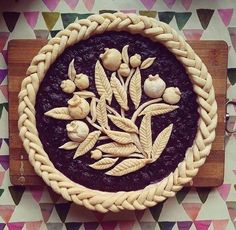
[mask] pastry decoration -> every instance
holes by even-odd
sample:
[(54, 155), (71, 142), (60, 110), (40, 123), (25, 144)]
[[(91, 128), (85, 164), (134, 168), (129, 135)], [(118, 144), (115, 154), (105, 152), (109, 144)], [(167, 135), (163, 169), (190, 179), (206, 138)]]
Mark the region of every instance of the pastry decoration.
[(168, 89), (167, 87), (163, 95), (163, 99), (165, 102), (174, 105), (172, 104), (176, 104), (180, 101), (181, 97), (181, 93), (178, 87), (169, 87)]
[(151, 98), (157, 98), (161, 97), (164, 92), (165, 88), (166, 88), (166, 84), (159, 76), (159, 74), (155, 74), (157, 75), (149, 75), (147, 79), (145, 80), (144, 85), (144, 90), (145, 94)]
[(60, 86), (62, 90), (66, 93), (73, 93), (75, 91), (76, 87), (75, 83), (71, 80), (69, 79), (65, 80), (62, 81)]
[(66, 125), (66, 128), (68, 136), (72, 141), (80, 143), (87, 137), (89, 133), (89, 129), (86, 123), (82, 121), (79, 121), (75, 120), (70, 123)]
[[(171, 124), (161, 131), (153, 141), (152, 128), (152, 117), (171, 112), (179, 108), (176, 104), (180, 101), (181, 93), (178, 88), (172, 87), (166, 88), (166, 84), (157, 73), (147, 76), (142, 87), (142, 70), (152, 66), (157, 57), (150, 57), (142, 61), (142, 57), (138, 54), (129, 57), (128, 50), (129, 45), (125, 45), (121, 52), (113, 48), (109, 49), (105, 49), (105, 53), (100, 55), (101, 62), (97, 60), (94, 73), (95, 77), (95, 85), (99, 97), (97, 98), (95, 93), (88, 91), (89, 87), (89, 79), (87, 75), (81, 73), (77, 75), (75, 68), (73, 59), (69, 65), (68, 70), (68, 74), (69, 80), (62, 81), (61, 85), (64, 92), (70, 93), (75, 92), (73, 96), (68, 102), (68, 107), (55, 108), (45, 113), (45, 115), (56, 119), (73, 120), (66, 127), (70, 141), (59, 147), (66, 150), (76, 149), (74, 158), (90, 153), (95, 162), (89, 166), (95, 170), (110, 170), (103, 172), (107, 175), (112, 176), (122, 176), (140, 169), (149, 164), (153, 163), (158, 159), (168, 143), (173, 129), (173, 124)], [(131, 118), (126, 115), (129, 109), (129, 98), (135, 109), (136, 109)], [(141, 104), (142, 93), (143, 88), (145, 94), (152, 99)], [(120, 111), (116, 111), (112, 106), (114, 100), (120, 107)], [(93, 131), (89, 133), (88, 124), (93, 127)], [(136, 119), (141, 116), (141, 123), (137, 124)], [(108, 76), (105, 70), (114, 71)], [(75, 85), (79, 91), (74, 92)], [(74, 89), (70, 88), (74, 83)]]

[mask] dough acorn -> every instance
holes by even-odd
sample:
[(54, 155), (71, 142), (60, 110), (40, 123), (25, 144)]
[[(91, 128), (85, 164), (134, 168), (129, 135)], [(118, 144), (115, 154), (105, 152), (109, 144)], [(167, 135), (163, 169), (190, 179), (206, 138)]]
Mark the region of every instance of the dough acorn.
[(82, 74), (77, 74), (74, 81), (75, 81), (75, 83), (76, 87), (80, 90), (84, 90), (88, 88), (89, 86), (89, 78), (86, 74), (80, 73)]
[(138, 54), (136, 54), (130, 57), (130, 65), (134, 68), (138, 67), (139, 65), (140, 67), (141, 61), (141, 56)]
[(161, 97), (164, 92), (164, 91), (166, 87), (166, 83), (160, 78), (158, 74), (154, 75), (149, 75), (147, 79), (145, 80), (144, 85), (144, 90), (145, 94), (151, 98), (157, 98)]
[(91, 158), (95, 160), (98, 160), (102, 158), (102, 152), (98, 149), (94, 149), (96, 150), (91, 151)]
[(72, 80), (66, 79), (68, 80), (64, 80), (62, 81), (60, 86), (62, 90), (66, 93), (72, 93), (74, 92), (76, 88), (75, 84)]
[(163, 95), (163, 99), (165, 102), (174, 105), (172, 104), (176, 104), (180, 101), (181, 95), (181, 93), (178, 87), (169, 87), (168, 89), (167, 87)]
[(83, 98), (82, 98), (75, 94), (68, 102), (68, 107), (70, 116), (75, 119), (83, 119), (88, 115), (90, 111), (90, 107), (88, 102)]
[(101, 54), (100, 57), (102, 61), (103, 66), (107, 69), (111, 71), (115, 71), (118, 70), (121, 64), (122, 57), (120, 52), (116, 49), (112, 48), (113, 49), (106, 48), (105, 51), (105, 53)]
[(118, 71), (119, 74), (124, 77), (128, 77), (129, 73), (130, 73), (130, 69), (128, 65), (126, 63), (122, 63), (119, 68)]
[(73, 141), (81, 143), (87, 136), (89, 133), (89, 129), (86, 123), (85, 123), (81, 121), (72, 121), (72, 122), (66, 125), (67, 133), (68, 133), (68, 137)]

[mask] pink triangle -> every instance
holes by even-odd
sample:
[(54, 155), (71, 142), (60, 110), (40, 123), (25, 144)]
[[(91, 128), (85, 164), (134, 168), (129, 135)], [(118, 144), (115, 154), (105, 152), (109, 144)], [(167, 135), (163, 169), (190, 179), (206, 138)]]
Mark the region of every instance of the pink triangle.
[(139, 210), (135, 211), (135, 214), (138, 221), (141, 220), (142, 216), (143, 217), (145, 210)]
[(94, 211), (94, 214), (96, 218), (98, 221), (98, 222), (102, 222), (103, 219), (105, 215), (106, 214)]
[(9, 32), (0, 32), (0, 51), (1, 53), (7, 41), (9, 36)]
[(227, 26), (228, 26), (232, 18), (233, 13), (233, 9), (232, 8), (229, 8), (225, 9), (218, 9), (218, 13), (221, 18), (221, 19), (226, 27)]
[(163, 0), (166, 4), (169, 9), (171, 9), (174, 4), (175, 4), (176, 0)]
[(226, 200), (229, 194), (230, 188), (231, 188), (231, 184), (224, 184), (219, 187), (217, 189), (220, 195), (224, 201)]
[(132, 230), (134, 225), (135, 221), (121, 221), (119, 222), (120, 230)]
[(102, 222), (101, 225), (103, 230), (114, 230), (116, 226), (118, 223), (117, 221), (111, 221), (107, 222)]
[(15, 205), (0, 205), (0, 215), (2, 219), (3, 219), (5, 223), (8, 223), (14, 211), (15, 207)]
[(44, 187), (40, 186), (34, 186), (36, 187), (31, 187), (30, 190), (33, 197), (37, 202), (39, 202), (42, 196), (44, 189)]
[(0, 90), (4, 96), (7, 101), (8, 98), (8, 90), (7, 85), (0, 85)]
[(41, 211), (43, 218), (44, 222), (47, 222), (53, 210), (54, 205), (50, 203), (41, 203), (40, 205), (39, 203), (41, 210)]
[(5, 63), (8, 64), (8, 51), (6, 50), (2, 50), (2, 53), (1, 51), (3, 58), (4, 56)]
[(156, 0), (141, 0), (141, 1), (147, 10), (151, 10), (154, 5), (156, 2)]
[(41, 226), (43, 221), (34, 221), (30, 222), (25, 222), (26, 230), (39, 230)]
[(5, 172), (0, 172), (0, 186), (2, 186), (2, 184), (4, 177)]
[(231, 219), (232, 220), (234, 221), (236, 217), (236, 202), (234, 201), (230, 202), (226, 202), (228, 211)]
[(88, 11), (91, 11), (93, 8), (95, 1), (96, 0), (83, 0), (84, 4)]
[(182, 30), (187, 40), (200, 40), (201, 37), (204, 30), (202, 29), (184, 29)]
[(44, 3), (50, 11), (54, 11), (59, 3), (60, 0), (43, 0)]
[(189, 10), (190, 7), (192, 3), (192, 0), (181, 0), (182, 4), (186, 10), (186, 11)]
[(38, 11), (33, 11), (29, 12), (24, 12), (24, 16), (25, 16), (27, 22), (32, 29), (34, 29), (34, 28), (36, 24), (38, 19), (39, 13)]
[(70, 8), (74, 10), (76, 7), (79, 1), (80, 0), (65, 0), (65, 1)]
[(199, 212), (201, 208), (202, 204), (198, 203), (184, 203), (182, 204), (185, 211), (192, 220), (195, 220), (198, 215)]
[(15, 222), (13, 223), (8, 223), (7, 225), (9, 229), (10, 230), (21, 230), (23, 228), (24, 224), (24, 222)]
[(231, 42), (236, 52), (236, 28), (234, 27), (228, 27), (229, 32), (231, 40)]
[(236, 170), (233, 170), (233, 172), (236, 176)]
[(212, 221), (213, 223), (213, 229), (216, 230), (225, 230), (228, 224), (229, 220), (214, 220)]
[(195, 221), (194, 224), (197, 230), (208, 230), (211, 223), (211, 220), (202, 220), (200, 221)]

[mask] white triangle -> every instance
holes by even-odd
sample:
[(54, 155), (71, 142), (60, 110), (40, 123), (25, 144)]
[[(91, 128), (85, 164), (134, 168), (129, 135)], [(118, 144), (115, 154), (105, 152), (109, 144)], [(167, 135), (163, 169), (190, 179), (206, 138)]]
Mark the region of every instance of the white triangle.
[(66, 222), (92, 222), (92, 221), (96, 222), (97, 220), (93, 213), (84, 207), (82, 207), (72, 203), (69, 211), (66, 218)]
[(56, 208), (54, 207), (48, 220), (47, 223), (61, 223), (61, 220), (57, 213)]
[[(203, 219), (210, 219), (208, 220), (217, 219), (228, 219), (229, 217), (228, 211), (226, 205), (226, 204), (222, 199), (216, 189), (210, 192), (208, 197), (206, 201), (202, 206), (199, 213), (197, 218), (200, 220)], [(212, 211), (213, 210), (215, 211)]]
[(144, 213), (140, 221), (143, 222), (155, 222), (155, 220), (152, 215), (149, 209), (146, 209), (144, 212)]
[(40, 203), (51, 203), (52, 201), (52, 200), (48, 191), (45, 186), (43, 193), (42, 194), (41, 200), (40, 198)]
[(0, 89), (0, 102), (2, 103), (6, 103), (7, 101), (6, 97), (5, 97), (1, 91)]
[(1, 188), (5, 188), (3, 193), (0, 198), (0, 205), (15, 205), (15, 204), (9, 191), (8, 186), (10, 186), (11, 185), (10, 180), (9, 174), (9, 170), (5, 171), (4, 177)]
[(1, 84), (2, 85), (7, 85), (8, 83), (8, 77), (5, 77)]
[(17, 205), (13, 214), (10, 220), (11, 222), (24, 221), (28, 221), (29, 219), (32, 221), (36, 221), (40, 219), (43, 219), (40, 208), (37, 202), (33, 199), (32, 195), (29, 190), (28, 192), (27, 189), (23, 194), (20, 202), (19, 205)]
[(135, 222), (132, 229), (135, 230), (141, 230), (141, 227), (138, 221), (135, 221)]
[(236, 193), (235, 188), (234, 190), (234, 185), (232, 184), (230, 189), (229, 194), (227, 198), (227, 201), (235, 201)]
[(231, 39), (230, 42), (227, 43), (232, 47), (229, 49), (228, 56), (228, 68), (235, 68), (236, 53), (236, 49), (235, 51), (234, 48), (232, 44)]
[(64, 28), (62, 22), (61, 15), (60, 13), (58, 19), (56, 23), (52, 29), (53, 30), (62, 30)]
[(123, 221), (128, 220), (137, 220), (137, 219), (134, 212), (127, 211), (123, 211), (119, 213), (119, 215), (117, 213), (114, 213), (110, 212), (106, 213), (103, 219), (103, 221), (116, 221), (118, 217), (119, 216), (119, 220)]
[(38, 29), (43, 30), (48, 30), (48, 29), (44, 20), (42, 13), (39, 13), (38, 19), (36, 24), (34, 30), (40, 30)]
[(0, 119), (0, 128), (1, 126), (0, 138), (8, 138), (9, 135), (8, 130), (8, 113), (5, 108), (3, 108), (2, 113), (2, 115)]
[(186, 213), (181, 205), (177, 202), (176, 197), (173, 197), (173, 198), (166, 199), (168, 200), (164, 203), (159, 219), (159, 221), (184, 221), (191, 220)]
[(0, 148), (0, 155), (9, 155), (9, 148), (7, 144), (4, 140), (2, 140), (2, 144)]
[(191, 189), (185, 197), (183, 201), (183, 203), (202, 203), (195, 189), (196, 188), (191, 188)]
[(0, 54), (0, 68), (2, 69), (6, 69), (7, 67), (5, 60), (5, 59), (1, 53)]

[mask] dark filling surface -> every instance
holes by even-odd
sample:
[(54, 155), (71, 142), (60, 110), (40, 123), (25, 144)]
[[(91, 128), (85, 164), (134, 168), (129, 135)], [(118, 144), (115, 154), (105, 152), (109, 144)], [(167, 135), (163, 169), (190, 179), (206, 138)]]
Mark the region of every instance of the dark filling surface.
[[(199, 116), (197, 109), (196, 95), (193, 91), (192, 85), (184, 68), (180, 62), (176, 60), (175, 56), (171, 53), (163, 46), (139, 35), (132, 35), (126, 32), (108, 32), (101, 35), (94, 36), (67, 49), (63, 53), (50, 68), (40, 86), (36, 99), (36, 115), (37, 127), (40, 139), (54, 166), (72, 180), (82, 185), (92, 189), (114, 192), (119, 191), (129, 191), (141, 189), (148, 185), (159, 181), (174, 171), (177, 166), (184, 158), (187, 148), (191, 146), (196, 135)], [(75, 61), (75, 68), (77, 73), (83, 73), (88, 75), (90, 79), (90, 86), (88, 90), (96, 92), (94, 77), (95, 62), (99, 59), (99, 54), (104, 53), (104, 48), (115, 48), (121, 51), (123, 46), (129, 44), (129, 57), (136, 53), (140, 54), (143, 60), (149, 57), (157, 57), (154, 63), (149, 69), (141, 70), (142, 80), (142, 85), (149, 74), (155, 75), (157, 72), (166, 83), (167, 87), (178, 87), (182, 93), (178, 109), (170, 113), (152, 117), (152, 125), (153, 141), (160, 132), (170, 124), (173, 123), (173, 130), (169, 141), (165, 149), (157, 161), (135, 172), (119, 177), (108, 176), (104, 174), (107, 170), (98, 171), (91, 168), (88, 165), (95, 162), (88, 153), (73, 160), (75, 150), (64, 150), (57, 148), (69, 141), (66, 130), (66, 126), (70, 121), (57, 120), (49, 117), (43, 116), (45, 112), (56, 107), (60, 107), (67, 106), (67, 101), (74, 95), (64, 93), (60, 87), (61, 81), (69, 78), (67, 72), (69, 64), (74, 57)], [(135, 110), (129, 98), (129, 104), (130, 110), (126, 113), (126, 117), (130, 118)], [(120, 108), (113, 98), (112, 107), (119, 112)], [(151, 99), (143, 93), (141, 104)], [(137, 120), (136, 125), (140, 128), (141, 117)], [(116, 130), (118, 129), (110, 123), (111, 129)], [(98, 141), (96, 146), (107, 142)], [(90, 132), (94, 130), (89, 124)], [(109, 80), (111, 73), (107, 71)]]

